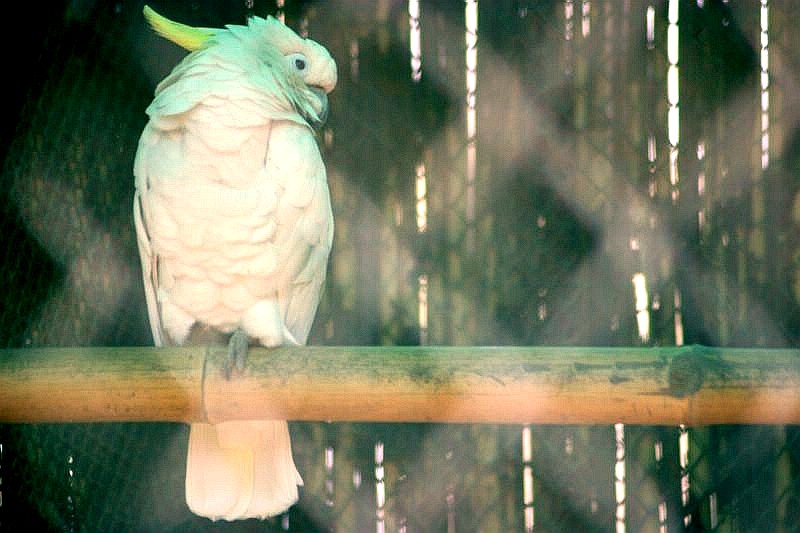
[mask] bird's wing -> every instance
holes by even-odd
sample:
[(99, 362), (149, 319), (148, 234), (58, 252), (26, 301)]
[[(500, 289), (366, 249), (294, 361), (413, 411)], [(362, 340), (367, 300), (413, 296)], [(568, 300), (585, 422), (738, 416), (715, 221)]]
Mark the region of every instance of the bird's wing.
[(141, 200), (141, 191), (136, 189), (134, 199), (134, 221), (142, 269), (149, 322), (155, 346), (163, 346), (163, 332), (161, 326), (156, 292), (157, 264), (157, 257), (153, 254), (148, 233), (143, 220)]
[(270, 137), (266, 161), (266, 175), (280, 183), (283, 190), (277, 209), (276, 218), (279, 229), (275, 237), (276, 249), (280, 250), (279, 264), (281, 269), (278, 298), (286, 326), (300, 344), (305, 344), (314, 319), (326, 273), (326, 267), (333, 236), (333, 220), (325, 169), (313, 133), (306, 127), (285, 120), (274, 124)]

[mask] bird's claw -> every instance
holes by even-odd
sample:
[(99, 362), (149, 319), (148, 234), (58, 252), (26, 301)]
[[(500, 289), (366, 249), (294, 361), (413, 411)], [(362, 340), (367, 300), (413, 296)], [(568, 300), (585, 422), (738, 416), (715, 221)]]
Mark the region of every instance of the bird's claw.
[(244, 373), (249, 345), (249, 338), (243, 329), (237, 328), (230, 337), (228, 344), (228, 359), (225, 365), (225, 375), (228, 380), (235, 374), (240, 375)]

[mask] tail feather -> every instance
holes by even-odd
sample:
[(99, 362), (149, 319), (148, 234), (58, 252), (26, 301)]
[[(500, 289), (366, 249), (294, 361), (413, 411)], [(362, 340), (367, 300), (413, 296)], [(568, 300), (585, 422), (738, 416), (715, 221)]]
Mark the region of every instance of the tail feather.
[(186, 501), (193, 513), (215, 520), (219, 519), (232, 520), (251, 518), (264, 518), (282, 513), (298, 500), (297, 485), (302, 485), (302, 480), (293, 462), (287, 421), (231, 421), (218, 424), (191, 424), (190, 431), (186, 479)]

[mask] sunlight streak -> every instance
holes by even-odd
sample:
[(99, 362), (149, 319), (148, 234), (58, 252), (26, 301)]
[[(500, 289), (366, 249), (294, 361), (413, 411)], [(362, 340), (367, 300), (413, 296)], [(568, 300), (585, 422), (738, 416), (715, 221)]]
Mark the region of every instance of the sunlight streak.
[(574, 32), (574, 4), (573, 0), (565, 0), (564, 11), (565, 23), (564, 32), (564, 36), (567, 41), (573, 40)]
[(616, 513), (615, 511), (616, 525), (616, 533), (626, 533), (626, 469), (625, 462), (626, 458), (624, 428), (624, 424), (618, 423), (615, 425), (616, 461), (614, 470)]
[(384, 444), (379, 440), (375, 445), (375, 469), (376, 491), (376, 533), (385, 533), (385, 510), (384, 508), (386, 500), (383, 459), (384, 461)]
[[(667, 504), (662, 495), (658, 505), (659, 533), (667, 533)], [(658, 469), (664, 457), (663, 452), (663, 442), (659, 440), (654, 443), (654, 456)]]
[(358, 82), (360, 70), (359, 68), (360, 64), (359, 51), (359, 44), (357, 39), (353, 39), (350, 43), (350, 74), (353, 82)]
[(324, 462), (326, 475), (325, 484), (325, 504), (329, 507), (333, 507), (334, 503), (334, 449), (330, 446), (326, 446), (324, 452)]
[(712, 530), (717, 528), (718, 522), (717, 494), (715, 492), (709, 495), (709, 510), (710, 526)]
[(658, 505), (659, 532), (660, 533), (667, 533), (667, 505), (665, 500), (661, 500)]
[(416, 167), (415, 187), (416, 199), (416, 218), (417, 232), (424, 233), (427, 228), (427, 186), (426, 169), (424, 163), (418, 163)]
[[(698, 143), (696, 152), (699, 168), (697, 178), (697, 195), (701, 198), (705, 195), (706, 189), (706, 176), (704, 168), (705, 154), (705, 141), (701, 139)], [(697, 213), (698, 230), (702, 233), (706, 223), (706, 209), (702, 204)]]
[(668, 136), (670, 147), (670, 183), (672, 187), (671, 196), (673, 203), (677, 201), (679, 196), (678, 186), (680, 179), (678, 165), (678, 149), (680, 138), (679, 86), (679, 30), (678, 26), (679, 8), (679, 0), (669, 0), (668, 9), (667, 54), (669, 65), (667, 74), (668, 120)]
[(535, 521), (534, 506), (534, 484), (532, 460), (532, 435), (530, 426), (524, 426), (522, 432), (522, 451), (523, 473), (523, 494), (524, 516), (524, 527), (526, 532), (533, 532)]
[(419, 0), (409, 0), (408, 4), (409, 22), (409, 43), (411, 59), (410, 61), (411, 67), (411, 77), (414, 82), (420, 82), (422, 75), (422, 63), (421, 40), (420, 17), (420, 5)]
[(642, 273), (636, 273), (633, 277), (632, 281), (634, 286), (635, 308), (639, 337), (643, 343), (648, 342), (650, 337), (650, 327), (649, 300), (645, 275)]
[(675, 345), (681, 347), (684, 343), (684, 335), (682, 319), (681, 297), (679, 289), (675, 287), (673, 296), (674, 298), (674, 323)]
[(276, 0), (276, 4), (277, 10), (275, 16), (277, 19), (283, 23), (285, 23), (285, 15), (284, 10), (285, 4), (285, 0)]
[[(679, 459), (681, 470), (681, 478), (680, 482), (681, 492), (681, 502), (684, 508), (688, 507), (690, 496), (690, 483), (688, 466), (689, 462), (688, 458), (689, 450), (689, 434), (686, 426), (680, 424), (679, 443)], [(683, 520), (685, 528), (691, 524), (691, 514), (685, 514)]]
[[(455, 488), (452, 483), (447, 486), (446, 500), (447, 508), (447, 533), (456, 533), (456, 523), (455, 516), (456, 518), (455, 501)], [(452, 451), (448, 453), (452, 456)]]
[(417, 294), (418, 306), (418, 314), (419, 336), (420, 345), (426, 345), (428, 342), (428, 278), (426, 274), (420, 274), (418, 277), (418, 290)]
[(657, 168), (656, 164), (657, 152), (657, 145), (655, 136), (651, 131), (648, 135), (647, 154), (649, 164), (648, 167), (649, 178), (648, 183), (648, 195), (650, 198), (654, 198), (657, 190), (656, 184), (655, 173)]
[(588, 0), (583, 0), (582, 5), (582, 23), (581, 27), (582, 35), (584, 38), (588, 37), (591, 31), (591, 2)]
[(475, 183), (477, 159), (477, 124), (476, 95), (477, 85), (478, 5), (477, 0), (467, 0), (465, 10), (466, 72), (467, 110), (466, 183), (465, 214), (467, 225), (466, 245), (468, 250), (474, 250), (475, 230), (474, 226), (475, 218)]
[(761, 167), (763, 171), (768, 168), (770, 161), (769, 109), (770, 99), (769, 51), (769, 9), (768, 0), (761, 0), (760, 15), (760, 63), (761, 71), (760, 76), (761, 98)]

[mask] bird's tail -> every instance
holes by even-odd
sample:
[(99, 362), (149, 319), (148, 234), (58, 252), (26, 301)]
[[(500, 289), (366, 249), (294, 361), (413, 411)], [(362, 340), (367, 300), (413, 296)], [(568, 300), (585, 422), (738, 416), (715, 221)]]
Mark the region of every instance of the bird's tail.
[(217, 424), (191, 423), (187, 461), (186, 484), (186, 501), (193, 513), (215, 520), (220, 519), (232, 520), (250, 518), (263, 518), (280, 514), (297, 501), (298, 497), (297, 485), (302, 485), (302, 480), (293, 462), (287, 421), (230, 421)]

